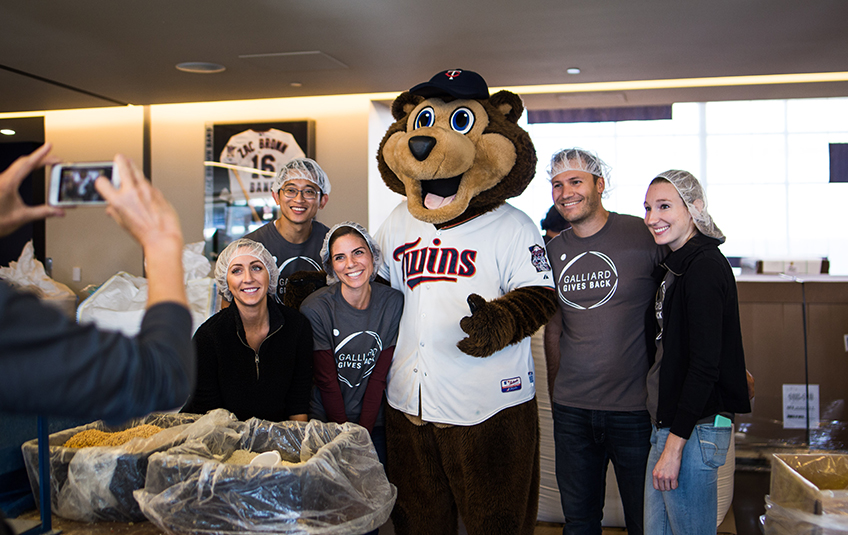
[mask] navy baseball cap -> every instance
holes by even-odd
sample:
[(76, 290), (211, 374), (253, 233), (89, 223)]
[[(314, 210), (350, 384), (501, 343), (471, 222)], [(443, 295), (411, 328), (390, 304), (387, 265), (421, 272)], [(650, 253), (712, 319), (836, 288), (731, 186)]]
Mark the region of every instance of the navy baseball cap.
[(410, 89), (410, 93), (426, 98), (443, 96), (447, 95), (461, 99), (486, 99), (490, 97), (487, 82), (476, 72), (458, 69), (451, 69), (436, 74), (427, 82), (419, 84)]

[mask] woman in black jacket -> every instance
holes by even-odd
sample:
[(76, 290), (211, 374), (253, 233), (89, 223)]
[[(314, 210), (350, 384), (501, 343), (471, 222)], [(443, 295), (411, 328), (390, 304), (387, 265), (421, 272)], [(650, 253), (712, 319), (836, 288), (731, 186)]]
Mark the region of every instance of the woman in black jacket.
[(670, 533), (691, 535), (715, 533), (717, 502), (717, 469), (724, 464), (732, 433), (734, 414), (750, 412), (735, 280), (728, 262), (718, 248), (725, 238), (708, 213), (704, 191), (697, 179), (686, 171), (671, 170), (661, 174), (652, 181), (645, 198), (645, 222), (658, 244), (667, 244), (672, 251), (655, 272), (659, 285), (655, 306), (657, 322), (656, 357), (648, 375), (648, 408), (654, 422), (645, 491), (645, 534)]
[(229, 244), (216, 260), (215, 277), (220, 292), (231, 304), (210, 318), (197, 329), (193, 339), (196, 347), (198, 376), (196, 389), (181, 412), (203, 413), (216, 408), (227, 409), (241, 421), (254, 417), (272, 421), (293, 420), (307, 421), (312, 379), (312, 330), (309, 321), (296, 310), (277, 303), (274, 298), (279, 274), (273, 257), (261, 243), (243, 238)]

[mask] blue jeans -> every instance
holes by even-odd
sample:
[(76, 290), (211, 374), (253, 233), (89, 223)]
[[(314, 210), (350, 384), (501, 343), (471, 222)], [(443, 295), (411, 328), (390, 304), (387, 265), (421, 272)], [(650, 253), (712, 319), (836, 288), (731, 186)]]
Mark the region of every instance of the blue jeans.
[(652, 535), (702, 535), (715, 535), (717, 515), (717, 469), (724, 464), (731, 438), (732, 427), (715, 427), (711, 424), (698, 424), (684, 446), (678, 480), (678, 488), (670, 491), (658, 491), (653, 488), (652, 471), (660, 457), (670, 432), (669, 428), (653, 429), (651, 437), (651, 448), (645, 482), (645, 533)]
[(554, 432), (556, 455), (556, 474), (565, 521), (562, 534), (601, 535), (607, 465), (612, 460), (624, 511), (628, 535), (641, 535), (643, 522), (643, 496), (646, 465), (650, 449), (651, 421), (647, 411), (622, 412), (579, 409), (553, 403)]

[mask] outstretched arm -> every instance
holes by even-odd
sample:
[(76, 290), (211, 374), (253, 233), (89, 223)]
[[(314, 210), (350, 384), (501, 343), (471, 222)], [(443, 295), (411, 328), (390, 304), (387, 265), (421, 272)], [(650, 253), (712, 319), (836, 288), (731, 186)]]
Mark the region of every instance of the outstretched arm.
[(144, 253), (146, 276), (148, 280), (148, 308), (160, 302), (174, 302), (188, 307), (184, 283), (182, 259), (183, 238), (179, 220), (174, 209), (159, 190), (154, 188), (136, 165), (120, 154), (114, 160), (121, 178), (121, 184), (117, 190), (105, 177), (99, 177), (94, 186), (109, 204), (105, 211), (141, 245)]
[[(29, 295), (21, 294), (4, 285), (0, 288), (0, 408), (21, 413), (46, 413), (55, 415), (104, 419), (117, 422), (157, 410), (166, 410), (181, 405), (194, 388), (195, 368), (191, 339), (191, 318), (186, 303), (181, 260), (182, 237), (176, 213), (164, 199), (124, 157), (118, 157), (115, 162), (125, 179), (118, 191), (104, 178), (97, 180), (98, 189), (110, 205), (107, 211), (141, 243), (147, 258), (149, 291), (148, 308), (137, 336), (129, 338), (116, 332), (97, 329), (94, 325), (80, 325)], [(21, 180), (33, 169), (47, 162), (48, 144), (29, 156), (19, 159), (0, 176), (0, 228), (3, 232), (12, 231), (24, 222), (55, 213), (49, 208), (25, 207), (16, 191)]]
[(517, 343), (524, 338), (533, 334), (541, 327), (546, 324), (557, 308), (554, 292), (552, 288), (537, 286), (528, 286), (515, 289), (496, 299), (488, 301), (476, 294), (471, 294), (467, 299), (472, 314), (463, 318), (460, 322), (460, 327), (469, 336), (458, 342), (457, 347), (466, 354), (477, 357), (487, 357), (509, 345)]

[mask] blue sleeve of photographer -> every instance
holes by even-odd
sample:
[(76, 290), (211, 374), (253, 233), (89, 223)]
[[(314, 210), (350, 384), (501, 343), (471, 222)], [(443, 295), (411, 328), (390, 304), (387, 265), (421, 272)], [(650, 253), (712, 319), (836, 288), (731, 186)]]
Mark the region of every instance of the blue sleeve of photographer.
[(108, 420), (112, 424), (153, 412), (180, 408), (194, 388), (195, 362), (191, 337), (191, 315), (186, 308), (175, 303), (160, 303), (147, 310), (137, 337), (128, 337), (116, 332), (101, 330), (92, 325), (79, 325), (56, 308), (40, 302), (36, 297), (18, 292), (0, 280), (0, 410), (20, 414), (37, 414)]

